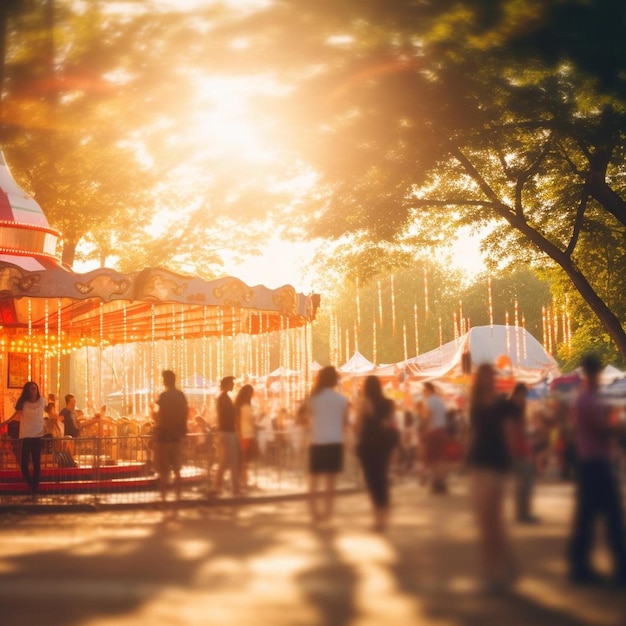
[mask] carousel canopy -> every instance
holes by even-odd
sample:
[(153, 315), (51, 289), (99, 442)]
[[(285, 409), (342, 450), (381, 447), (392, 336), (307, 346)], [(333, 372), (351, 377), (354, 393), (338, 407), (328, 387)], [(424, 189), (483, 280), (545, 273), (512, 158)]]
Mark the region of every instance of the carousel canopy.
[(233, 336), (241, 333), (254, 334), (297, 328), (314, 319), (319, 303), (319, 296), (298, 294), (289, 284), (274, 290), (261, 286), (250, 287), (237, 278), (229, 277), (206, 281), (196, 277), (182, 276), (162, 268), (150, 268), (126, 274), (109, 269), (100, 269), (79, 275), (60, 267), (31, 271), (0, 260), (0, 322), (4, 334), (24, 344), (29, 343), (28, 351), (36, 352), (41, 350), (46, 337), (52, 342), (57, 341), (60, 328), (63, 346), (110, 345), (129, 342), (221, 336)]
[(22, 190), (13, 178), (4, 159), (4, 156), (0, 150), (0, 260), (14, 263), (23, 268), (33, 270), (56, 266), (59, 264), (56, 254), (59, 233), (50, 228), (46, 216), (37, 202)]
[(289, 285), (274, 289), (258, 286), (250, 287), (237, 278), (225, 277), (210, 281), (178, 274), (159, 267), (123, 274), (111, 269), (102, 268), (83, 274), (74, 273), (60, 263), (56, 250), (59, 233), (51, 229), (44, 213), (36, 201), (25, 193), (14, 180), (0, 151), (0, 331), (0, 347), (16, 352), (38, 353), (59, 350), (68, 351), (90, 345), (102, 346), (133, 342), (263, 333), (296, 328), (314, 320), (320, 296), (299, 294)]

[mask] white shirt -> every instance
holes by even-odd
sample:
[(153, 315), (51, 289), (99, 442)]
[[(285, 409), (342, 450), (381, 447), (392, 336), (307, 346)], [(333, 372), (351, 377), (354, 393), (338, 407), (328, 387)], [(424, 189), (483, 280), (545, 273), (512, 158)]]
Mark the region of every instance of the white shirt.
[(42, 437), (44, 434), (44, 410), (46, 403), (45, 398), (41, 397), (35, 402), (25, 401), (21, 412), (19, 438), (29, 438)]
[(426, 404), (428, 408), (429, 420), (429, 429), (436, 429), (445, 428), (447, 424), (446, 415), (446, 408), (442, 399), (436, 395), (431, 395), (426, 398)]
[(311, 443), (319, 445), (343, 443), (344, 439), (344, 422), (347, 414), (348, 406), (348, 400), (341, 394), (330, 388), (326, 388), (321, 391), (310, 398), (309, 403), (312, 420), (312, 432)]

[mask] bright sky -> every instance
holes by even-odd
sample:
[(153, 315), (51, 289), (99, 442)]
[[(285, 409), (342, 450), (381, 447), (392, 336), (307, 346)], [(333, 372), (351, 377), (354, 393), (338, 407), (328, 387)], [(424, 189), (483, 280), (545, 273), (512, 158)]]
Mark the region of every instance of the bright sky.
[[(274, 239), (271, 243), (267, 245), (262, 256), (251, 257), (241, 264), (233, 264), (229, 266), (228, 272), (252, 286), (259, 284), (272, 288), (277, 288), (285, 284), (291, 284), (298, 292), (308, 293), (317, 289), (317, 282), (308, 270), (308, 266), (315, 252), (314, 244), (294, 243)], [(451, 260), (452, 264), (465, 272), (469, 278), (483, 271), (485, 266), (479, 248), (479, 239), (466, 231), (462, 231), (459, 239), (451, 245)]]
[[(266, 73), (246, 75), (207, 74), (199, 67), (183, 68), (193, 79), (196, 89), (196, 97), (181, 102), (180, 117), (187, 122), (188, 133), (183, 132), (182, 139), (188, 147), (189, 165), (214, 161), (222, 165), (227, 164), (234, 171), (241, 172), (242, 179), (253, 186), (306, 196), (316, 187), (314, 179), (305, 167), (301, 173), (288, 162), (276, 142), (275, 124), (279, 123), (267, 107), (272, 98), (279, 100), (289, 90), (289, 86), (278, 83), (276, 77)], [(307, 293), (316, 289), (316, 281), (310, 270), (310, 262), (315, 252), (314, 244), (286, 242), (275, 238), (268, 242), (261, 256), (253, 256), (241, 263), (228, 262), (223, 272), (237, 277), (250, 285), (262, 284), (274, 289), (288, 283), (301, 292)], [(452, 244), (452, 257), (450, 261), (472, 275), (482, 270), (482, 262), (478, 249), (478, 239), (462, 232), (459, 240)], [(218, 0), (153, 0), (145, 5), (146, 10), (156, 7), (184, 11), (218, 4)], [(267, 5), (269, 0), (226, 0), (223, 5), (238, 13), (258, 10)], [(122, 11), (125, 5), (112, 1), (108, 5)], [(86, 271), (94, 267), (75, 267), (76, 271)], [(238, 46), (236, 37), (233, 41), (233, 50)]]
[(307, 293), (315, 290), (315, 280), (307, 270), (314, 253), (314, 246), (304, 243), (293, 243), (274, 239), (266, 246), (262, 256), (251, 256), (243, 264), (234, 264), (229, 267), (229, 272), (251, 286), (259, 284), (274, 289), (290, 283), (298, 292)]

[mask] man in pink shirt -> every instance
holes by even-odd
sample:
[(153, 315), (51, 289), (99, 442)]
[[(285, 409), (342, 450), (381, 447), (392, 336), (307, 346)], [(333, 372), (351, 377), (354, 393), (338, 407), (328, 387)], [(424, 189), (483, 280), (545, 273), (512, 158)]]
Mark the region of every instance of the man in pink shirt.
[(609, 408), (604, 404), (599, 396), (599, 375), (602, 369), (601, 361), (593, 354), (583, 357), (581, 364), (585, 378), (585, 385), (574, 403), (573, 412), (578, 464), (576, 475), (577, 486), (575, 515), (569, 549), (570, 581), (580, 584), (591, 584), (599, 582), (601, 578), (590, 565), (595, 520), (601, 516), (605, 522), (609, 546), (612, 554), (614, 567), (614, 583), (621, 585), (626, 584), (626, 537), (619, 483), (612, 460), (612, 441), (616, 435), (615, 428), (611, 425)]

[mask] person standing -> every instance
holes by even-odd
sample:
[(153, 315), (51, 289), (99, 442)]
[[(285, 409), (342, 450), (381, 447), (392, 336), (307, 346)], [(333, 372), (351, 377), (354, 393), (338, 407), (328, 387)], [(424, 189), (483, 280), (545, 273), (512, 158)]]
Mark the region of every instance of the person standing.
[[(24, 386), (15, 406), (16, 412), (15, 418), (19, 420), (19, 437), (21, 445), (21, 452), (20, 465), (22, 474), (29, 488), (31, 497), (36, 500), (39, 491), (42, 438), (44, 434), (44, 412), (47, 401), (41, 395), (38, 385), (33, 381), (29, 381)], [(29, 466), (32, 459), (32, 475)]]
[(596, 355), (590, 354), (583, 357), (581, 364), (584, 377), (584, 387), (574, 402), (573, 411), (576, 447), (578, 462), (576, 474), (576, 504), (568, 553), (570, 581), (580, 584), (591, 584), (601, 581), (600, 576), (592, 569), (590, 561), (594, 528), (597, 517), (601, 517), (605, 523), (609, 545), (612, 555), (614, 570), (614, 581), (622, 587), (626, 582), (626, 551), (624, 521), (620, 487), (612, 462), (613, 441), (619, 432), (611, 425), (609, 408), (599, 397), (599, 376), (603, 366)]
[[(312, 389), (307, 408), (310, 416), (311, 430), (311, 441), (309, 449), (309, 508), (313, 521), (330, 521), (333, 512), (336, 478), (343, 468), (344, 444), (345, 430), (347, 425), (349, 404), (347, 398), (334, 389), (339, 384), (339, 376), (334, 366), (326, 366), (320, 370), (315, 384)], [(318, 507), (318, 493), (321, 481), (323, 481), (323, 508)]]
[(218, 466), (215, 485), (217, 493), (221, 492), (222, 484), (225, 471), (229, 470), (231, 475), (232, 489), (232, 495), (239, 495), (240, 453), (239, 442), (236, 427), (236, 408), (229, 394), (234, 388), (234, 376), (226, 376), (221, 380), (220, 387), (221, 391), (216, 401), (218, 434), (219, 440), (218, 457)]
[(248, 469), (249, 465), (258, 455), (258, 448), (256, 436), (256, 428), (252, 405), (252, 399), (254, 392), (254, 388), (249, 384), (245, 384), (240, 389), (237, 395), (234, 403), (236, 411), (237, 429), (240, 441), (241, 458), (240, 459), (240, 479), (243, 490), (249, 489), (248, 478)]
[(59, 413), (63, 420), (64, 436), (68, 436), (76, 438), (80, 435), (80, 428), (76, 413), (76, 397), (72, 394), (67, 394), (65, 397), (65, 406)]
[(471, 438), (467, 459), (471, 472), (472, 494), (481, 550), (483, 578), (487, 591), (500, 591), (512, 585), (518, 576), (517, 563), (509, 540), (504, 517), (504, 496), (506, 476), (512, 465), (512, 426), (510, 416), (510, 406), (506, 399), (498, 395), (496, 387), (496, 372), (490, 364), (483, 364), (478, 367), (470, 394), (470, 420)]
[(182, 443), (187, 433), (188, 402), (183, 392), (176, 388), (176, 374), (170, 370), (165, 370), (161, 373), (165, 391), (161, 393), (157, 401), (158, 410), (153, 414), (154, 422), (155, 464), (159, 479), (159, 486), (162, 501), (166, 502), (170, 475), (172, 471), (175, 477), (174, 484), (177, 504), (181, 500), (181, 490)]
[(393, 451), (399, 443), (399, 434), (394, 425), (395, 406), (393, 401), (384, 396), (379, 379), (375, 376), (367, 376), (363, 386), (363, 398), (357, 412), (357, 420), (355, 425), (357, 446), (356, 451), (362, 467), (365, 481), (373, 507), (374, 515), (374, 530), (383, 531), (387, 526), (390, 505), (388, 472), (389, 462)]
[(535, 468), (528, 433), (528, 427), (526, 417), (526, 412), (528, 389), (526, 385), (520, 382), (515, 385), (510, 397), (510, 406), (513, 430), (513, 462), (515, 478), (515, 508), (516, 520), (521, 523), (528, 524), (538, 523), (539, 519), (532, 514), (532, 494), (535, 478)]
[(428, 381), (423, 384), (424, 396), (425, 443), (426, 463), (431, 475), (431, 492), (435, 494), (443, 494), (447, 492), (446, 462), (445, 456), (447, 437), (447, 428), (446, 407), (432, 382)]

